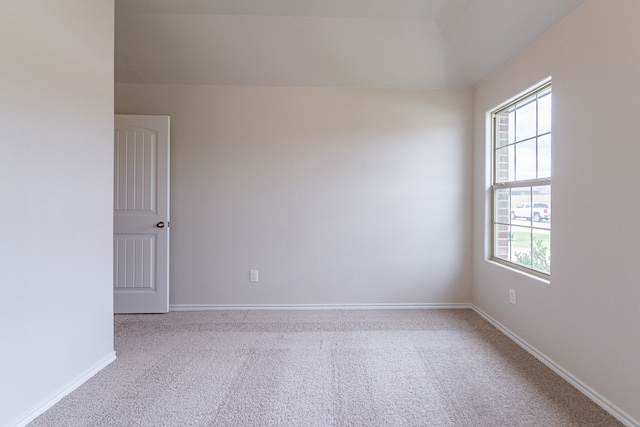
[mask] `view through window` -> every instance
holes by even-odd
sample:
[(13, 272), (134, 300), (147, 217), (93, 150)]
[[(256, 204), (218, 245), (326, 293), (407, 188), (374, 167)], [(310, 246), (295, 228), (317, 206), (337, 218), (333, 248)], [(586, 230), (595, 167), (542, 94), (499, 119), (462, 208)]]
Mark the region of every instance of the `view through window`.
[(517, 267), (546, 277), (550, 276), (551, 231), (551, 83), (549, 82), (524, 96), (494, 112), (493, 119), (493, 259), (511, 264)]

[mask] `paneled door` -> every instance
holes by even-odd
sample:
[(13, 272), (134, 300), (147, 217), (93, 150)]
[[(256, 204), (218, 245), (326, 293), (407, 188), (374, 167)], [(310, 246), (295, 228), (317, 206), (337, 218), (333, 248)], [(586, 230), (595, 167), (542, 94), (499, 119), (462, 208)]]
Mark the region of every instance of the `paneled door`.
[(114, 313), (167, 313), (169, 308), (169, 122), (169, 116), (115, 115), (114, 150)]

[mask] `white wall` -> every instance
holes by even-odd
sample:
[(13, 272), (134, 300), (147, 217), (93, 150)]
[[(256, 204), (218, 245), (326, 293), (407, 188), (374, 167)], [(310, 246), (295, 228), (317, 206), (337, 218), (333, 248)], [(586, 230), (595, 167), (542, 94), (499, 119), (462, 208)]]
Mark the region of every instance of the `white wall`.
[[(640, 3), (636, 0), (593, 0), (586, 3), (522, 54), (477, 86), (475, 95), (473, 297), (475, 305), (532, 345), (571, 374), (640, 423), (640, 335), (637, 330), (640, 323), (640, 224), (637, 219), (640, 208), (640, 145), (637, 140), (640, 133)], [(549, 285), (487, 261), (489, 217), (488, 209), (489, 177), (485, 114), (502, 102), (537, 83), (548, 76), (553, 78), (553, 102), (552, 279)], [(518, 306), (509, 305), (508, 288), (517, 290)]]
[[(116, 113), (163, 114), (171, 115), (171, 177), (172, 193), (171, 304), (342, 304), (367, 303), (469, 303), (471, 166), (471, 90), (445, 91), (323, 88), (295, 88), (141, 85), (116, 84)], [(249, 269), (259, 269), (260, 283), (249, 283)]]
[(0, 426), (22, 424), (42, 410), (45, 404), (88, 372), (101, 366), (113, 357), (112, 273), (113, 41), (113, 0), (90, 2), (79, 0), (3, 0), (0, 4), (0, 340), (2, 347), (0, 370)]

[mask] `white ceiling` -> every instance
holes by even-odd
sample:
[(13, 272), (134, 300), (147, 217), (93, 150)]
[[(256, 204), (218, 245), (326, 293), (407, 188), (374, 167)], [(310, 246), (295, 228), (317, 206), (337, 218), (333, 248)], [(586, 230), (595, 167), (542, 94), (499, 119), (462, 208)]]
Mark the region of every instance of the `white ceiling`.
[(116, 0), (115, 82), (134, 83), (339, 87), (401, 87), (424, 88), (471, 87), (519, 52), (586, 0)]

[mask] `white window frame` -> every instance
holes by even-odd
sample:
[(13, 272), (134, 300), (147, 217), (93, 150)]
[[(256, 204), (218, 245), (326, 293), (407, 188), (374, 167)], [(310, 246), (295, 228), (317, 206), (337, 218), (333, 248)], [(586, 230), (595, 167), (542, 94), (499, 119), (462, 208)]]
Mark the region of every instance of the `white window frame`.
[[(534, 136), (520, 140), (515, 136), (506, 144), (498, 146), (499, 141), (504, 142), (504, 135), (499, 136), (498, 116), (512, 110), (533, 96), (538, 100), (538, 95), (551, 93), (551, 81), (550, 79), (497, 108), (490, 113), (491, 121), (491, 198), (491, 248), (490, 257), (493, 261), (549, 281), (551, 273), (550, 268), (550, 248), (551, 226), (550, 221), (551, 199), (551, 176), (549, 163), (549, 172), (540, 177), (540, 161), (539, 140), (548, 136), (551, 145), (552, 128), (547, 132), (539, 132), (538, 107), (536, 102), (536, 127)], [(540, 224), (534, 221), (535, 212), (529, 212), (528, 224), (516, 221), (511, 217), (515, 205), (514, 200), (524, 200), (528, 189), (530, 205), (535, 203), (534, 196), (535, 190), (542, 194), (549, 192), (547, 196), (541, 196), (549, 207), (549, 224)], [(535, 178), (519, 179), (515, 171), (518, 166), (516, 145), (535, 139)], [(518, 230), (522, 236), (522, 229), (530, 232), (529, 244), (530, 248), (529, 254), (531, 265), (526, 266), (513, 260), (524, 254), (514, 251), (514, 230)], [(538, 262), (538, 268), (534, 267), (534, 246), (536, 242), (535, 235), (542, 236), (548, 234), (549, 239), (543, 249), (548, 250), (548, 264)], [(512, 157), (507, 162), (507, 170), (499, 171), (499, 155), (505, 156), (505, 152), (513, 151)], [(517, 122), (517, 114), (514, 114), (514, 129)], [(515, 197), (517, 193), (526, 194)], [(504, 178), (505, 172), (508, 177)], [(512, 147), (512, 150), (505, 148)], [(506, 202), (508, 197), (508, 207)]]

